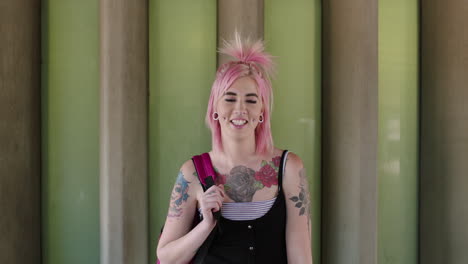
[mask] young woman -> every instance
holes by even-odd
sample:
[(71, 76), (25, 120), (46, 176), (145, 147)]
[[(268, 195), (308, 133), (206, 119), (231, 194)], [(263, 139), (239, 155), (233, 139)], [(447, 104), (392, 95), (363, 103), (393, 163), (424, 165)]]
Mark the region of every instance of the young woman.
[[(312, 263), (311, 240), (310, 204), (307, 179), (302, 161), (297, 155), (274, 147), (270, 128), (272, 93), (270, 78), (273, 66), (271, 55), (264, 52), (264, 47), (261, 41), (254, 42), (244, 41), (236, 34), (234, 40), (226, 44), (220, 52), (231, 56), (235, 59), (220, 66), (217, 72), (209, 100), (206, 121), (212, 133), (212, 149), (209, 153), (214, 168), (217, 174), (216, 184), (204, 192), (200, 183), (192, 160), (185, 162), (180, 169), (172, 194), (164, 230), (160, 238), (157, 250), (158, 258), (162, 264), (189, 263), (217, 224), (220, 230), (213, 239), (204, 260), (207, 264), (240, 263)], [(202, 216), (202, 221), (192, 229), (192, 221), (197, 210)], [(213, 218), (213, 212), (221, 211), (221, 218), (217, 221)]]

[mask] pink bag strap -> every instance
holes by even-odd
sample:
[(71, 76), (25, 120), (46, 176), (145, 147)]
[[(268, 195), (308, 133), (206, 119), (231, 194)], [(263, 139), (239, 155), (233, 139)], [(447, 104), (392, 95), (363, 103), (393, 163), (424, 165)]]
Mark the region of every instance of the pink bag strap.
[[(199, 180), (203, 187), (204, 191), (209, 188), (213, 185), (216, 179), (216, 175), (209, 155), (208, 153), (202, 153), (204, 154), (193, 156), (192, 158), (194, 165), (198, 175)], [(212, 182), (207, 178), (211, 177), (212, 178)]]
[[(203, 190), (205, 191), (213, 185), (216, 179), (216, 175), (214, 171), (210, 157), (208, 153), (202, 153), (204, 154), (192, 156), (192, 158), (199, 180), (202, 184)], [(218, 224), (218, 228), (213, 230), (197, 252), (196, 256), (188, 264), (195, 264), (202, 263), (205, 257), (212, 242), (214, 235), (220, 229)], [(193, 227), (198, 224), (199, 220), (197, 216), (198, 214), (198, 210), (195, 214)], [(214, 217), (218, 220), (220, 217), (220, 211), (214, 213)], [(158, 259), (155, 264), (161, 264)], [(162, 228), (161, 231), (162, 234)]]
[[(199, 180), (202, 186), (204, 192), (212, 186), (215, 185), (216, 177), (216, 176), (210, 157), (208, 153), (202, 153), (204, 154), (193, 156), (192, 158), (196, 170), (198, 175)], [(222, 212), (218, 211), (213, 213), (214, 217), (218, 220), (222, 214), (220, 213)]]

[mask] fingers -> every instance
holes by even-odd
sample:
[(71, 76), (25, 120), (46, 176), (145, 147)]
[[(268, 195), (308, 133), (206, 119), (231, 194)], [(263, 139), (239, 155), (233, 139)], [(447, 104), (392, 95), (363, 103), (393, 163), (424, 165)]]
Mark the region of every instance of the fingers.
[(222, 204), (224, 200), (225, 193), (224, 192), (224, 188), (216, 186), (212, 186), (205, 192), (203, 194), (200, 201), (200, 205), (204, 219), (205, 219), (211, 222), (213, 218), (212, 216), (212, 212), (216, 212), (221, 210)]
[(220, 189), (214, 188), (209, 188), (203, 195), (203, 200), (205, 204), (205, 207), (209, 207), (215, 210), (212, 211), (219, 211), (222, 205), (222, 203), (224, 199), (224, 194)]
[(210, 202), (205, 202), (203, 207), (202, 208), (203, 211), (210, 212), (216, 212), (220, 210), (222, 205), (217, 201), (214, 201)]
[(222, 185), (218, 186), (214, 185), (210, 187), (205, 193), (206, 194), (208, 194), (219, 193), (223, 198), (225, 194), (224, 191), (224, 186)]

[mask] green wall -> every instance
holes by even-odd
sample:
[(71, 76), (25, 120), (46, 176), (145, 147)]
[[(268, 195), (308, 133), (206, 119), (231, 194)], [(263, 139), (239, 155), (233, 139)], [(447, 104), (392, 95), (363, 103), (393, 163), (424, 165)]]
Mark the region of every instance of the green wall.
[(44, 264), (65, 264), (99, 263), (99, 139), (99, 110), (98, 106), (99, 96), (99, 84), (98, 1), (85, 0), (74, 1), (44, 0), (42, 5), (42, 131), (42, 247)]
[(290, 1), (272, 0), (265, 2), (265, 38), (268, 51), (273, 55), (277, 57), (278, 71), (277, 79), (273, 82), (274, 96), (274, 104), (272, 118), (272, 127), (275, 145), (280, 148), (288, 149), (299, 155), (304, 162), (309, 180), (311, 195), (312, 230), (313, 234), (313, 256), (315, 264), (320, 263), (320, 210), (321, 198), (320, 162), (321, 100), (321, 10), (320, 1)]
[[(99, 32), (98, 1), (68, 1), (46, 0), (42, 2), (42, 138), (43, 153), (42, 176), (43, 263), (99, 263)], [(190, 1), (150, 0), (150, 81), (149, 109), (150, 173), (149, 185), (150, 215), (150, 260), (154, 263), (157, 238), (166, 215), (170, 192), (181, 164), (195, 154), (211, 149), (210, 133), (203, 122), (209, 93), (216, 69), (216, 1)], [(417, 263), (417, 202), (418, 26), (418, 1), (379, 1), (379, 230), (379, 264), (402, 263)], [(296, 1), (292, 3), (276, 0), (265, 1), (265, 37), (268, 51), (277, 57), (278, 75), (273, 84), (275, 95), (272, 124), (275, 146), (292, 150), (304, 160), (308, 173), (312, 197), (313, 245), (314, 263), (320, 263), (320, 156), (321, 24), (320, 1)]]
[(149, 50), (150, 54), (149, 67), (150, 84), (149, 113), (149, 164), (150, 176), (149, 180), (150, 228), (150, 262), (154, 264), (156, 245), (160, 230), (166, 216), (171, 191), (181, 165), (193, 155), (208, 151), (211, 147), (211, 139), (209, 131), (204, 122), (204, 118), (209, 94), (216, 70), (216, 1), (192, 1), (150, 0), (149, 21), (150, 39)]
[(379, 191), (378, 254), (379, 264), (417, 264), (417, 253), (418, 243), (417, 239), (418, 195), (418, 68), (418, 0), (380, 0), (379, 5), (379, 120), (378, 163)]

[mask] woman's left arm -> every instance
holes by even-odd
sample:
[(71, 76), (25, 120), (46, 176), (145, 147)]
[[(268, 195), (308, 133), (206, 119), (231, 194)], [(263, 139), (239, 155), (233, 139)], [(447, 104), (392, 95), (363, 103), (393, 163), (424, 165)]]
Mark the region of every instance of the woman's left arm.
[(285, 175), (283, 175), (283, 186), (286, 202), (287, 213), (286, 236), (288, 263), (297, 264), (312, 264), (311, 240), (312, 226), (310, 216), (310, 197), (307, 178), (302, 161), (298, 156), (290, 152), (287, 159), (285, 171)]

